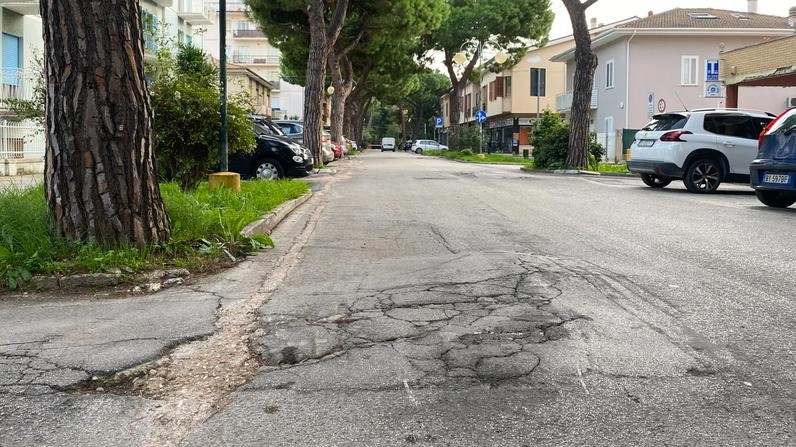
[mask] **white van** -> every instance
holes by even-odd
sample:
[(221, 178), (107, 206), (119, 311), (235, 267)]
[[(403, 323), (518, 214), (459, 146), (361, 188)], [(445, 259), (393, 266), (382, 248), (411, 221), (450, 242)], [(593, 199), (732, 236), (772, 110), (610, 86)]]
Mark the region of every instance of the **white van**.
[(395, 152), (395, 138), (391, 137), (383, 137), (381, 141), (381, 151), (390, 151)]

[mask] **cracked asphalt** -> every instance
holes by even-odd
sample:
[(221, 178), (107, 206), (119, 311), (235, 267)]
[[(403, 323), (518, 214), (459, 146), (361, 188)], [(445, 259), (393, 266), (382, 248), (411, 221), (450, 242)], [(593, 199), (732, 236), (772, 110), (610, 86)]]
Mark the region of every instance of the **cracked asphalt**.
[[(796, 211), (762, 208), (746, 185), (722, 185), (719, 194), (695, 197), (678, 184), (655, 192), (634, 178), (584, 178), (522, 173), (512, 166), (477, 166), (410, 154), (369, 152), (341, 167), (338, 175), (308, 178), (316, 196), (286, 219), (274, 233), (277, 249), (257, 256), (213, 279), (148, 296), (119, 299), (11, 299), (0, 301), (0, 446), (45, 445), (156, 445), (209, 446), (288, 446), (785, 445), (796, 445), (796, 361), (793, 330), (795, 326), (792, 224)], [(213, 412), (172, 420), (169, 426), (141, 415), (210, 405), (203, 392), (191, 394), (190, 376), (178, 383), (183, 400), (121, 390), (90, 390), (92, 377), (167, 358), (175, 346), (198, 349), (209, 336), (229, 330), (221, 313), (257, 305), (254, 327), (229, 334), (245, 341), (259, 367), (242, 386), (212, 401)], [(165, 428), (175, 436), (153, 440), (152, 433)]]

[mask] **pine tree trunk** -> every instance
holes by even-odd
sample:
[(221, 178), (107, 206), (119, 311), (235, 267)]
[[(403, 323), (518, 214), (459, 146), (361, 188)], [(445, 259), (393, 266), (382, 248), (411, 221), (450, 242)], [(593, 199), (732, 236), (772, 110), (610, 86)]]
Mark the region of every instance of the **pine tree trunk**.
[(573, 99), (570, 114), (570, 131), (566, 164), (570, 167), (588, 167), (588, 160), (590, 109), (594, 74), (598, 61), (591, 48), (591, 38), (585, 16), (585, 9), (598, 0), (590, 0), (585, 3), (580, 3), (580, 0), (563, 0), (570, 16), (576, 48), (575, 53), (575, 68), (573, 94)]
[(325, 76), (327, 44), (324, 16), (324, 0), (308, 0), (308, 15), (310, 27), (311, 38), (306, 77), (304, 112), (304, 144), (311, 150), (317, 163), (322, 164), (321, 147), (322, 115), (323, 93), (323, 84)]
[(167, 239), (167, 218), (159, 190), (152, 137), (152, 111), (144, 76), (141, 20), (137, 0), (109, 0), (88, 2), (83, 0), (41, 0), (40, 9), (43, 25), (47, 88), (46, 119), (45, 194), (55, 229), (69, 240), (96, 242), (106, 245), (160, 243)]

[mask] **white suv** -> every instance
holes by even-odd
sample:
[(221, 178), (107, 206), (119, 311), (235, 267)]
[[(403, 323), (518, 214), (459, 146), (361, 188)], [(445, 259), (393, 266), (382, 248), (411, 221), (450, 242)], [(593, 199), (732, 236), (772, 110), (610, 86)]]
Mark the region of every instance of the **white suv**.
[(674, 112), (653, 115), (653, 120), (638, 132), (631, 147), (628, 168), (631, 172), (640, 174), (642, 181), (652, 188), (664, 188), (674, 179), (682, 179), (688, 191), (699, 193), (714, 192), (722, 181), (749, 183), (749, 164), (756, 156), (759, 133), (775, 117), (769, 113), (734, 109), (699, 109), (690, 111)]

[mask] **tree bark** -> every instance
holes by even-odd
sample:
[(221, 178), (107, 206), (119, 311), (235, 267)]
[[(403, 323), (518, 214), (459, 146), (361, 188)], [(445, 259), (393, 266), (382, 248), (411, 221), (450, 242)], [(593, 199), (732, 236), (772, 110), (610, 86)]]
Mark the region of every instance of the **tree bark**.
[(591, 48), (591, 38), (585, 16), (585, 10), (598, 0), (589, 0), (583, 3), (578, 0), (562, 0), (568, 11), (573, 29), (573, 34), (576, 46), (575, 53), (575, 61), (576, 65), (574, 77), (573, 98), (570, 115), (570, 131), (566, 165), (572, 167), (588, 167), (588, 160), (590, 108), (594, 73), (598, 63), (597, 58)]
[[(457, 142), (458, 127), (461, 110), (461, 105), (460, 98), (463, 88), (466, 86), (478, 60), (478, 52), (474, 53), (464, 69), (460, 77), (457, 76), (453, 68), (455, 63), (453, 60), (454, 51), (446, 50), (444, 54), (444, 63), (447, 69), (452, 86), (449, 98), (449, 119), (450, 123), (449, 134), (449, 142)], [(452, 147), (454, 150), (459, 148)]]
[(324, 97), (324, 90), (323, 85), (326, 74), (326, 65), (328, 53), (333, 46), (339, 35), (346, 17), (348, 0), (337, 0), (334, 4), (334, 10), (327, 26), (325, 16), (325, 0), (308, 0), (307, 10), (308, 20), (310, 27), (310, 49), (308, 59), (306, 77), (304, 112), (304, 142), (312, 152), (317, 163), (321, 164), (321, 135), (323, 124), (322, 120)]
[(164, 242), (167, 238), (167, 218), (159, 189), (152, 137), (152, 111), (144, 74), (142, 32), (138, 0), (83, 1), (79, 0), (41, 0), (40, 11), (43, 23), (47, 92), (45, 104), (46, 117), (45, 193), (55, 230), (68, 239), (114, 246), (131, 243), (139, 245)]

